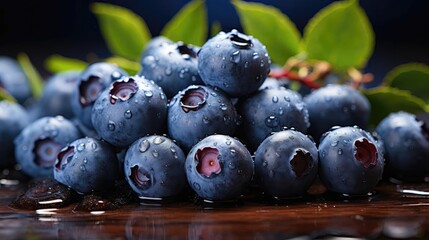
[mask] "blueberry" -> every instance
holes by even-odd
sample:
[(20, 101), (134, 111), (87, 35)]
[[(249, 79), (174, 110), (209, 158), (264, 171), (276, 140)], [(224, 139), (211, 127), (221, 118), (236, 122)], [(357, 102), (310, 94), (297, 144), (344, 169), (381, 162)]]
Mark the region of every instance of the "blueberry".
[(167, 99), (161, 88), (154, 83), (137, 75), (132, 77), (124, 77), (114, 82), (106, 89), (101, 94), (94, 104), (92, 111), (92, 119), (93, 127), (101, 138), (113, 145), (117, 147), (123, 148), (128, 146), (141, 137), (148, 134), (160, 134), (164, 132), (165, 124), (167, 116)]
[(181, 149), (171, 140), (163, 136), (154, 135), (141, 138), (134, 142), (127, 150), (125, 158), (124, 167), (126, 179), (133, 190), (142, 198), (153, 198), (160, 199), (175, 196), (181, 193), (187, 187), (187, 183), (185, 171), (185, 161), (186, 157)]
[(294, 128), (299, 131), (306, 133), (309, 126), (309, 119), (307, 109), (300, 95), (294, 91), (283, 88), (277, 88), (275, 89), (266, 89), (259, 91), (255, 94), (241, 101), (237, 108), (239, 113), (242, 117), (242, 121), (240, 127), (240, 133), (244, 141), (250, 150), (255, 150), (259, 145), (270, 133), (280, 131), (286, 128)]
[(79, 77), (80, 71), (68, 71), (59, 73), (53, 76), (47, 80), (45, 85), (40, 99), (37, 105), (38, 114), (38, 118), (45, 116), (54, 116), (61, 115), (66, 118), (70, 119), (74, 117), (74, 114), (71, 105), (71, 101), (74, 89)]
[(331, 84), (316, 90), (304, 98), (309, 113), (310, 123), (309, 133), (317, 140), (319, 139), (322, 134), (334, 126), (352, 126), (356, 125), (364, 129), (367, 127), (369, 119), (370, 109), (369, 101), (358, 91), (345, 85), (340, 85)]
[(5, 56), (0, 56), (0, 88), (4, 89), (14, 97), (19, 103), (23, 104), (26, 100), (30, 98), (32, 94), (30, 86), (27, 78), (21, 67), (16, 60)]
[(289, 88), (290, 84), (290, 82), (289, 80), (285, 78), (280, 79), (270, 78), (272, 77), (267, 77), (263, 83), (259, 88), (259, 90), (270, 89), (275, 89), (283, 87), (285, 88)]
[(114, 81), (126, 75), (124, 71), (115, 65), (110, 63), (98, 62), (90, 65), (81, 73), (77, 83), (76, 83), (71, 100), (71, 105), (75, 116), (88, 128), (93, 128), (91, 120), (91, 115), (92, 107), (94, 103), (98, 97), (100, 93)]
[(211, 135), (198, 142), (190, 151), (186, 159), (186, 171), (188, 183), (201, 198), (211, 201), (219, 201), (232, 200), (238, 198), (242, 192), (245, 186), (247, 186), (251, 180), (254, 172), (254, 167), (252, 158), (246, 147), (239, 141), (229, 136), (223, 135)]
[(116, 153), (109, 144), (89, 137), (85, 137), (72, 142), (61, 150), (56, 160), (54, 170), (53, 169), (54, 178), (59, 182), (73, 189), (78, 193), (85, 194), (95, 191), (103, 191), (111, 189), (114, 187), (115, 180), (117, 180), (119, 175), (119, 163), (116, 157)]
[(355, 195), (364, 195), (372, 191), (382, 177), (384, 166), (384, 159), (382, 146), (380, 142), (375, 139), (372, 135), (358, 127), (336, 127), (324, 134), (319, 145), (319, 175), (321, 180), (328, 190), (342, 194)]
[(263, 193), (279, 198), (292, 197), (296, 197), (304, 195), (316, 178), (318, 171), (318, 151), (314, 142), (308, 137), (302, 133), (294, 130), (284, 130), (286, 131), (277, 132), (265, 139), (258, 148), (255, 155), (255, 174), (260, 182)]
[(386, 161), (386, 171), (387, 175), (400, 180), (409, 181), (423, 181), (425, 177), (429, 176), (429, 130), (426, 124), (415, 116), (414, 114), (403, 112), (395, 112), (383, 119), (378, 125), (376, 129), (384, 144)]
[(29, 118), (27, 113), (23, 107), (19, 104), (6, 101), (0, 101), (0, 154), (1, 158), (0, 163), (0, 168), (8, 167), (12, 166), (15, 162), (14, 151), (14, 145), (13, 141), (18, 134), (29, 124)]
[(32, 177), (52, 177), (53, 175), (52, 169), (58, 154), (62, 148), (72, 141), (81, 137), (80, 133), (74, 124), (61, 116), (55, 117), (44, 117), (37, 120), (26, 127), (22, 131), (15, 139), (15, 154), (17, 162), (20, 164), (23, 172)]
[(242, 97), (257, 91), (267, 77), (270, 70), (270, 59), (265, 47), (255, 38), (241, 33), (236, 30), (227, 33), (221, 32), (209, 40), (203, 45), (198, 53), (198, 69), (203, 82), (207, 85), (218, 87), (223, 90), (232, 97)]
[(202, 86), (192, 85), (177, 94), (172, 100), (169, 105), (167, 122), (169, 135), (186, 151), (203, 138), (216, 133), (221, 134), (232, 135), (235, 131), (237, 123), (237, 116), (235, 108), (228, 96), (222, 91), (206, 86)]
[(202, 85), (203, 83), (198, 73), (197, 56), (197, 48), (180, 42), (178, 43), (162, 44), (158, 47), (153, 47), (150, 51), (150, 56), (146, 51), (141, 61), (142, 68), (139, 75), (143, 76), (148, 79), (152, 80), (161, 87), (169, 99), (170, 99), (180, 91), (193, 84)]

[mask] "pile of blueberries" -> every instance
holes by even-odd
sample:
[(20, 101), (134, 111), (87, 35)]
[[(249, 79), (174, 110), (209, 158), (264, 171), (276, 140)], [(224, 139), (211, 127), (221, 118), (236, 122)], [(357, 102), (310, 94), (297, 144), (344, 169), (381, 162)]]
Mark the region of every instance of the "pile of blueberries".
[(385, 176), (405, 181), (423, 181), (429, 174), (429, 133), (424, 122), (409, 113), (401, 112), (389, 114), (371, 133), (368, 125), (370, 110), (370, 103), (360, 92), (343, 84), (329, 84), (304, 96), (287, 88), (287, 82), (269, 78), (271, 63), (265, 47), (255, 38), (233, 30), (227, 33), (221, 32), (209, 40), (201, 48), (159, 37), (152, 39), (145, 49), (141, 59), (141, 70), (137, 76), (128, 76), (125, 71), (113, 64), (102, 62), (93, 63), (81, 72), (66, 72), (58, 74), (47, 80), (41, 99), (32, 108), (24, 109), (21, 105), (29, 93), (23, 79), (22, 72), (11, 59), (0, 58), (0, 86), (16, 98), (20, 103), (0, 101), (0, 164), (2, 168), (18, 163), (22, 171), (33, 178), (50, 177), (82, 194), (111, 190), (117, 180), (125, 179), (140, 198), (154, 200), (175, 197), (190, 188), (205, 201), (220, 201), (238, 199), (248, 186), (256, 186), (262, 194), (278, 198), (286, 198), (304, 196), (317, 177), (332, 192), (349, 195), (364, 195), (372, 191), (379, 181)]

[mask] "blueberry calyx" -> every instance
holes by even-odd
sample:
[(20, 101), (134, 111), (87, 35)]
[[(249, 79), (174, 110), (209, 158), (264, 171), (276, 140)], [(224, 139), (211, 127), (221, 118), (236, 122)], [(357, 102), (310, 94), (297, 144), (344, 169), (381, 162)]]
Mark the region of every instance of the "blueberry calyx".
[(55, 164), (55, 168), (60, 171), (64, 169), (64, 168), (72, 159), (75, 153), (74, 146), (68, 146), (62, 150), (58, 153), (58, 160)]
[(184, 112), (195, 111), (199, 110), (199, 108), (205, 104), (207, 99), (208, 93), (201, 87), (195, 86), (193, 87), (189, 87), (182, 95), (180, 99), (180, 105)]
[(103, 90), (104, 87), (100, 80), (101, 78), (98, 76), (92, 75), (87, 79), (82, 81), (79, 85), (79, 101), (82, 107), (86, 107), (93, 104), (98, 97), (99, 93)]
[(232, 30), (230, 35), (229, 38), (231, 42), (233, 45), (234, 46), (240, 49), (250, 49), (253, 45), (253, 41), (252, 43), (251, 37), (238, 32), (237, 30)]
[(141, 189), (148, 189), (151, 185), (151, 177), (149, 173), (143, 168), (139, 168), (138, 164), (137, 166), (136, 164), (135, 166), (131, 167), (131, 175), (129, 176), (132, 181), (135, 185), (137, 187)]
[(138, 88), (137, 84), (134, 79), (130, 78), (128, 79), (127, 79), (115, 81), (109, 89), (110, 99), (111, 104), (115, 104), (118, 99), (122, 100), (120, 101), (125, 101), (129, 99), (137, 92)]
[(177, 47), (178, 52), (180, 53), (183, 59), (188, 60), (192, 58), (195, 59), (197, 58), (197, 53), (191, 48), (187, 45), (183, 43), (179, 43)]
[(374, 167), (377, 163), (377, 150), (374, 144), (369, 141), (365, 138), (357, 139), (354, 143), (355, 149), (354, 153), (355, 159), (359, 161), (365, 168)]
[(53, 140), (49, 138), (43, 138), (45, 139), (40, 139), (35, 142), (35, 146), (33, 150), (36, 156), (35, 161), (36, 164), (43, 167), (51, 167), (54, 163), (57, 157), (57, 155), (60, 151), (60, 145), (56, 142)]
[(209, 147), (206, 147), (202, 149), (198, 149), (195, 158), (198, 163), (196, 167), (198, 173), (203, 176), (205, 177), (209, 177), (213, 175), (214, 174), (218, 174), (222, 171), (221, 167), (219, 159), (218, 160), (219, 153), (218, 149)]
[(297, 177), (299, 177), (303, 175), (309, 167), (309, 165), (312, 160), (311, 154), (303, 149), (296, 149), (290, 161), (290, 163), (292, 167), (292, 169)]

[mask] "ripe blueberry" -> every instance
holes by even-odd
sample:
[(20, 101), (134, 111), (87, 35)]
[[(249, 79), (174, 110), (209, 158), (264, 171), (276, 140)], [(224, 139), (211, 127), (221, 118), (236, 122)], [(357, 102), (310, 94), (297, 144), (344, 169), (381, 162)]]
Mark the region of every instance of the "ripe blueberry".
[(55, 117), (44, 117), (37, 120), (26, 127), (22, 131), (15, 139), (15, 154), (17, 162), (20, 164), (23, 172), (32, 177), (52, 177), (53, 173), (52, 169), (58, 154), (62, 148), (72, 141), (81, 137), (80, 133), (74, 124), (61, 116)]
[(85, 194), (95, 191), (101, 191), (108, 190), (114, 187), (114, 182), (119, 178), (119, 162), (116, 157), (116, 154), (110, 145), (102, 141), (91, 138), (85, 137), (72, 142), (61, 150), (58, 155), (53, 172), (55, 180), (73, 189), (78, 193)]
[(403, 112), (395, 112), (397, 113), (392, 113), (381, 121), (377, 126), (376, 131), (383, 141), (384, 145), (386, 161), (386, 172), (389, 176), (400, 180), (411, 181), (422, 181), (425, 177), (429, 176), (429, 130), (426, 124), (417, 118), (414, 114)]
[(92, 123), (94, 128), (100, 137), (114, 146), (124, 148), (128, 146), (141, 137), (148, 134), (162, 134), (164, 130), (167, 116), (167, 99), (161, 88), (151, 81), (138, 76), (124, 77), (114, 82), (106, 89), (101, 94), (94, 104), (92, 111)]
[(381, 143), (375, 139), (372, 135), (356, 126), (352, 127), (336, 127), (324, 134), (319, 145), (319, 175), (321, 180), (328, 190), (342, 194), (355, 195), (363, 195), (371, 192), (382, 177), (384, 166), (384, 162), (383, 151)]
[(255, 154), (255, 174), (260, 182), (261, 188), (264, 193), (278, 198), (302, 196), (309, 188), (316, 178), (318, 171), (318, 151), (316, 145), (312, 140), (302, 133), (294, 130), (284, 130), (286, 131), (277, 132), (265, 139), (258, 148)]
[(125, 156), (124, 167), (126, 179), (133, 190), (138, 194), (140, 198), (161, 199), (167, 197), (171, 197), (180, 194), (186, 188), (187, 184), (185, 169), (185, 161), (186, 157), (181, 149), (171, 140), (163, 136), (154, 135), (141, 138), (134, 142), (128, 149)]
[(237, 140), (229, 136), (223, 135), (211, 135), (198, 142), (190, 151), (186, 159), (186, 171), (188, 182), (195, 192), (203, 199), (211, 201), (217, 201), (232, 200), (238, 198), (242, 192), (244, 187), (249, 183), (253, 176), (254, 170), (253, 160), (249, 152), (245, 146)]
[(265, 47), (255, 38), (241, 33), (236, 30), (227, 33), (221, 32), (209, 40), (203, 45), (198, 53), (198, 70), (203, 81), (207, 85), (217, 87), (223, 90), (232, 97), (242, 97), (257, 91), (267, 77), (270, 70), (270, 59)]
[(259, 145), (270, 133), (280, 131), (286, 128), (294, 128), (299, 131), (305, 133), (310, 125), (307, 109), (300, 95), (294, 91), (283, 88), (277, 88), (275, 89), (267, 89), (261, 90), (247, 98), (242, 100), (238, 108), (238, 113), (242, 116), (242, 120), (239, 131), (243, 140), (251, 151), (254, 151)]
[(321, 137), (322, 134), (334, 126), (352, 126), (356, 125), (363, 129), (367, 127), (369, 119), (370, 105), (366, 97), (356, 90), (350, 87), (343, 85), (330, 84), (314, 91), (304, 98), (308, 110), (310, 121), (309, 133), (317, 140)]
[(192, 85), (177, 94), (172, 100), (169, 105), (168, 112), (168, 131), (171, 138), (177, 141), (178, 145), (187, 151), (195, 144), (203, 138), (216, 133), (221, 134), (232, 135), (236, 128), (236, 111), (234, 106), (228, 96), (222, 91), (206, 86), (202, 86)]
[(4, 89), (14, 97), (19, 103), (24, 104), (25, 101), (31, 97), (31, 89), (27, 78), (25, 74), (20, 66), (17, 61), (9, 57), (4, 56), (0, 56), (0, 88)]

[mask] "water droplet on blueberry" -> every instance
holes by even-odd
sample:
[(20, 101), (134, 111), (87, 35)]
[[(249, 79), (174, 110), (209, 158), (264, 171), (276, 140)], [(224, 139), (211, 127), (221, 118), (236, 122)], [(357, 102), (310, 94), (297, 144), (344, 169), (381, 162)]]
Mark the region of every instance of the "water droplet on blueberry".
[(150, 147), (150, 142), (146, 139), (142, 141), (141, 141), (139, 145), (139, 151), (142, 153), (146, 152)]

